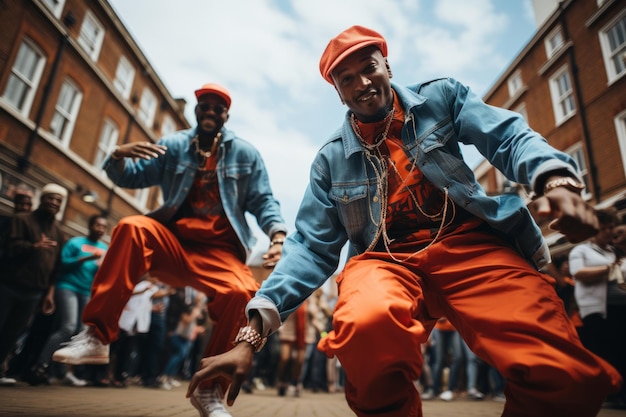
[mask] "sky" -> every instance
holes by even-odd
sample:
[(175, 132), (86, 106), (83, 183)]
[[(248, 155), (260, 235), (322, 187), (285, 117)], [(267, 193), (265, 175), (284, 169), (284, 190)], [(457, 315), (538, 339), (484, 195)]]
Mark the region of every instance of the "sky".
[[(341, 104), (334, 89), (319, 74), (319, 58), (331, 38), (352, 25), (359, 24), (376, 30), (386, 38), (388, 46), (388, 60), (393, 73), (392, 81), (403, 85), (440, 77), (454, 77), (482, 96), (487, 92), (536, 32), (531, 0), (227, 0), (108, 0), (172, 96), (187, 99), (186, 116), (192, 126), (196, 125), (193, 113), (195, 102), (194, 91), (206, 82), (216, 82), (226, 87), (232, 95), (230, 114), (226, 127), (258, 148), (266, 164), (274, 194), (281, 204), (282, 212), (290, 232), (294, 230), (296, 213), (308, 181), (309, 167), (318, 149), (341, 124), (347, 108)], [(251, 220), (259, 241), (255, 249), (256, 256), (266, 250), (269, 240)], [(464, 148), (464, 154), (471, 167), (481, 160), (474, 148)]]

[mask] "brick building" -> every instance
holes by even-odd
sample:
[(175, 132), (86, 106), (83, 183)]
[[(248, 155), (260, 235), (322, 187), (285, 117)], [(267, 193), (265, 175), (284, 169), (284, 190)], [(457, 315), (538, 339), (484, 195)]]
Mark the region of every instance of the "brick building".
[(112, 225), (123, 216), (145, 212), (156, 207), (162, 198), (158, 189), (131, 190), (114, 187), (101, 168), (102, 160), (116, 145), (133, 141), (155, 141), (164, 134), (190, 126), (184, 115), (185, 100), (173, 98), (108, 2), (104, 0), (18, 0), (0, 2), (0, 213), (12, 212), (12, 192), (19, 183), (31, 187), (37, 197), (40, 186), (53, 181), (67, 188), (69, 197), (59, 216), (67, 232), (72, 235), (85, 232), (88, 217), (99, 212), (108, 214)]
[[(483, 98), (487, 103), (519, 112), (525, 117), (531, 127), (542, 134), (553, 146), (570, 154), (578, 161), (587, 187), (583, 194), (590, 204), (598, 208), (612, 206), (623, 212), (626, 207), (626, 2), (618, 0), (566, 0), (561, 2), (541, 0), (542, 11), (536, 15), (541, 27)], [(482, 162), (474, 171), (488, 193), (515, 192), (526, 195), (528, 190), (511, 183), (486, 162)], [(556, 251), (565, 249), (562, 235), (545, 230), (547, 240)], [(547, 7), (545, 3), (552, 3), (552, 7)]]

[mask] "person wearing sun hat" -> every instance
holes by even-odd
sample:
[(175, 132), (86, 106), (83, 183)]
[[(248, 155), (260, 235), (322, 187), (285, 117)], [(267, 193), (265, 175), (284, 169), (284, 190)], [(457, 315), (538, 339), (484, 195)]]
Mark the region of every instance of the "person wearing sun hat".
[[(195, 109), (197, 126), (163, 137), (156, 143), (132, 142), (118, 146), (104, 162), (104, 167), (110, 179), (118, 186), (128, 188), (160, 187), (165, 202), (151, 213), (123, 218), (113, 230), (109, 248), (94, 278), (91, 300), (84, 309), (83, 320), (88, 328), (65, 347), (53, 353), (53, 361), (72, 364), (93, 363), (109, 363), (109, 344), (117, 338), (119, 317), (140, 278), (149, 272), (165, 284), (175, 288), (192, 287), (207, 295), (209, 314), (213, 322), (212, 336), (205, 350), (207, 356), (223, 353), (231, 348), (239, 326), (245, 324), (244, 307), (259, 287), (246, 263), (257, 240), (246, 218), (246, 212), (255, 217), (260, 228), (269, 236), (271, 244), (264, 256), (264, 267), (272, 267), (280, 258), (287, 229), (281, 214), (278, 201), (274, 198), (265, 164), (258, 150), (251, 144), (224, 127), (232, 104), (230, 92), (223, 85), (208, 83), (195, 90), (197, 102)], [(205, 383), (194, 392), (192, 402), (202, 416), (221, 417), (230, 415), (220, 402), (229, 385), (226, 377)]]
[[(342, 127), (328, 139), (311, 164), (310, 179), (296, 219), (297, 231), (286, 238), (283, 258), (246, 307), (250, 338), (228, 353), (205, 359), (188, 386), (188, 396), (200, 382), (224, 374), (232, 375), (233, 381), (227, 400), (232, 405), (251, 365), (253, 353), (268, 336), (338, 269), (343, 246), (349, 242), (348, 260), (337, 278), (339, 296), (333, 316), (333, 330), (317, 344), (328, 357), (337, 356), (346, 374), (346, 401), (357, 416), (413, 417), (423, 415), (416, 385), (422, 369), (421, 344), (426, 343), (438, 317), (447, 317), (474, 352), (506, 377), (504, 416), (595, 416), (609, 392), (616, 390), (622, 381), (613, 367), (583, 347), (548, 277), (539, 270), (550, 261), (549, 250), (532, 215), (552, 220), (549, 225), (574, 243), (596, 234), (598, 223), (594, 210), (581, 197), (582, 184), (575, 161), (568, 155), (553, 148), (516, 113), (487, 105), (464, 84), (450, 78), (429, 80), (406, 87), (391, 82), (392, 72), (387, 59), (387, 42), (376, 30), (354, 25), (332, 39), (322, 54), (319, 73), (333, 86), (348, 109)], [(472, 144), (511, 181), (529, 185), (536, 195), (529, 208), (519, 195), (487, 196), (462, 156), (460, 143)]]
[[(19, 337), (27, 327), (30, 319), (39, 306), (43, 314), (50, 314), (55, 310), (54, 297), (54, 284), (60, 261), (60, 252), (67, 238), (56, 216), (68, 194), (67, 189), (58, 184), (48, 183), (41, 189), (39, 206), (35, 210), (18, 213), (12, 218), (10, 229), (0, 268), (2, 272), (0, 276), (0, 368), (4, 364)], [(7, 378), (2, 375), (3, 381)]]

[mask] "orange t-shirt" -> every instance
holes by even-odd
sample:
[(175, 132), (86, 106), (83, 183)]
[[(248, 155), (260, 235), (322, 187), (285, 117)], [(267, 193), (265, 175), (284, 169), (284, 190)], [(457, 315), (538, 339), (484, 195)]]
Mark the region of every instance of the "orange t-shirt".
[(235, 248), (239, 247), (237, 237), (225, 213), (221, 202), (216, 172), (217, 158), (215, 154), (205, 160), (205, 165), (198, 168), (190, 191), (184, 203), (183, 216), (175, 224), (175, 232), (180, 239), (204, 244), (224, 246), (229, 245)]

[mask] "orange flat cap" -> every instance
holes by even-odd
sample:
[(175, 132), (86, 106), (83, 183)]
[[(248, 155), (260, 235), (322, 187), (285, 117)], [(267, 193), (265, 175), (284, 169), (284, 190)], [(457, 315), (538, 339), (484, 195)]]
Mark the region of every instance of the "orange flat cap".
[(338, 64), (349, 55), (358, 50), (367, 46), (374, 45), (380, 49), (385, 58), (387, 55), (387, 45), (385, 40), (382, 35), (375, 31), (361, 26), (355, 25), (345, 30), (330, 41), (322, 55), (320, 62), (320, 71), (323, 78), (328, 82), (333, 84), (331, 73)]
[(204, 84), (200, 89), (195, 91), (195, 95), (198, 100), (202, 95), (209, 94), (214, 94), (219, 96), (224, 99), (228, 108), (230, 108), (231, 102), (231, 98), (229, 92), (223, 87), (217, 84), (213, 83)]

